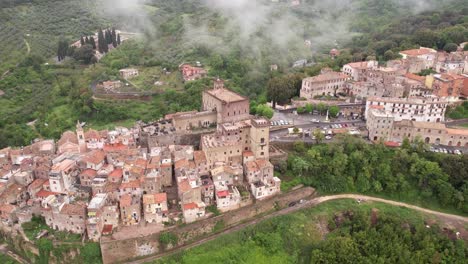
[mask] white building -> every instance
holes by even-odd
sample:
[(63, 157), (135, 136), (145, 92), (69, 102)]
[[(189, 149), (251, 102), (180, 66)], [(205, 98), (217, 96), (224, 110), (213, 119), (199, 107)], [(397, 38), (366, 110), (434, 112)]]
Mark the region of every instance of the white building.
[(380, 107), (382, 110), (387, 111), (395, 117), (395, 121), (400, 121), (406, 119), (421, 122), (444, 122), (446, 109), (448, 104), (447, 98), (441, 98), (433, 96), (428, 97), (404, 98), (386, 98), (372, 97), (368, 98), (366, 105), (365, 118), (369, 119), (369, 111), (371, 108)]

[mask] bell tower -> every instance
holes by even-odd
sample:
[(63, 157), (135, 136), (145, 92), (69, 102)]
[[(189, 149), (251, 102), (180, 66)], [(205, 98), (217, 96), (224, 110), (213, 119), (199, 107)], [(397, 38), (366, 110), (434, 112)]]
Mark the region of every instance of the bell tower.
[(78, 119), (76, 126), (76, 131), (78, 142), (80, 153), (86, 152), (86, 143), (85, 138), (84, 131)]

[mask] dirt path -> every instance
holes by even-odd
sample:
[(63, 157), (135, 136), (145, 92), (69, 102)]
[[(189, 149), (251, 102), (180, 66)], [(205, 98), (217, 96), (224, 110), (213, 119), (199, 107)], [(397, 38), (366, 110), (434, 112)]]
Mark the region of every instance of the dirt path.
[(465, 228), (465, 226), (468, 222), (468, 218), (461, 216), (443, 213), (400, 202), (374, 197), (354, 194), (342, 194), (338, 195), (334, 195), (317, 197), (295, 206), (286, 208), (271, 214), (258, 218), (252, 220), (248, 222), (228, 228), (222, 232), (212, 235), (188, 245), (181, 246), (170, 251), (142, 259), (127, 263), (136, 264), (140, 264), (150, 262), (157, 259), (174, 254), (174, 253), (192, 248), (213, 240), (223, 235), (238, 231), (246, 227), (251, 226), (263, 221), (277, 216), (289, 214), (306, 208), (312, 207), (331, 200), (344, 199), (360, 199), (364, 201), (371, 201), (384, 203), (396, 206), (406, 207), (423, 213), (436, 216), (446, 225), (452, 227), (461, 232), (460, 238), (464, 239), (468, 239), (468, 232)]
[(29, 43), (25, 38), (23, 39), (27, 48), (27, 54), (29, 55), (31, 51), (31, 48)]

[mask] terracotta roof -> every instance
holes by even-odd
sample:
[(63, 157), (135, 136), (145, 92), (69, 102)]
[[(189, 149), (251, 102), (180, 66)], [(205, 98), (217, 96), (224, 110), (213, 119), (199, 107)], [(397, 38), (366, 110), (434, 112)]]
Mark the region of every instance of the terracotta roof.
[(389, 147), (399, 147), (400, 145), (400, 143), (399, 142), (387, 141), (383, 144), (386, 146)]
[(147, 160), (140, 158), (136, 160), (135, 165), (143, 168), (146, 168), (147, 164)]
[(16, 206), (8, 204), (3, 204), (1, 205), (0, 206), (0, 212), (2, 212), (6, 214), (11, 214), (16, 208)]
[(120, 205), (121, 207), (130, 206), (132, 203), (132, 196), (128, 194), (124, 194), (126, 195), (122, 195), (122, 197), (120, 199)]
[(52, 195), (53, 196), (57, 195), (58, 193), (47, 191), (43, 189), (42, 189), (38, 192), (37, 192), (35, 196), (38, 198), (45, 198)]
[(102, 234), (104, 235), (111, 234), (113, 229), (113, 225), (111, 225), (107, 224), (109, 225), (104, 225), (103, 227)]
[(78, 140), (76, 134), (74, 132), (70, 131), (67, 131), (63, 133), (59, 141), (57, 142), (58, 146), (60, 146), (68, 142), (75, 143), (73, 144), (78, 144)]
[(434, 50), (427, 48), (420, 47), (422, 48), (418, 49), (414, 49), (410, 50), (400, 51), (401, 54), (404, 54), (410, 56), (418, 56), (427, 54), (434, 53)]
[(78, 204), (64, 204), (60, 212), (60, 214), (71, 215), (80, 215), (84, 216), (86, 212), (86, 208), (84, 205)]
[(204, 151), (194, 151), (194, 160), (196, 164), (201, 164), (199, 163), (205, 162), (207, 161), (206, 156)]
[(174, 165), (174, 168), (177, 169), (183, 168), (187, 168), (189, 167), (189, 163), (187, 159), (183, 159), (176, 161)]
[(258, 159), (255, 161), (260, 169), (267, 167), (268, 167), (272, 164), (269, 161), (261, 159)]
[(120, 169), (115, 169), (107, 176), (109, 177), (122, 178), (123, 174), (123, 170), (119, 168)]
[(92, 169), (84, 169), (86, 170), (82, 171), (80, 175), (81, 175), (94, 178), (97, 174), (97, 171)]
[(369, 64), (369, 62), (367, 61), (362, 61), (360, 62), (355, 62), (346, 64), (345, 66), (350, 66), (351, 68), (358, 69), (367, 69)]
[(229, 196), (229, 192), (228, 190), (224, 190), (222, 191), (218, 191), (217, 193), (217, 197), (225, 197)]
[(143, 195), (143, 204), (151, 204), (162, 203), (167, 201), (167, 194), (165, 193), (157, 193), (155, 194), (149, 194)]
[(178, 188), (179, 192), (183, 192), (183, 193), (187, 192), (191, 190), (191, 187), (189, 181), (187, 179), (183, 179), (185, 180), (180, 181), (178, 185)]
[(141, 182), (138, 180), (132, 180), (134, 181), (125, 182), (121, 183), (120, 187), (119, 187), (120, 189), (133, 188), (140, 188), (141, 186)]
[(247, 100), (247, 98), (240, 95), (234, 92), (224, 88), (219, 88), (221, 89), (214, 89), (206, 91), (204, 91), (217, 99), (226, 103), (230, 103), (235, 102)]
[(247, 157), (254, 156), (254, 153), (251, 151), (243, 151), (243, 156)]
[(408, 73), (404, 75), (406, 76), (405, 77), (412, 80), (418, 81), (424, 83), (426, 79), (426, 77), (424, 76), (420, 76), (412, 73)]
[(349, 76), (343, 73), (339, 72), (327, 72), (317, 76), (305, 78), (304, 80), (306, 81), (313, 82), (322, 82), (335, 80), (340, 79), (349, 79)]
[(198, 205), (196, 203), (192, 202), (193, 203), (188, 203), (183, 205), (183, 209), (186, 210), (190, 210), (198, 208)]
[(97, 140), (101, 139), (101, 136), (99, 132), (93, 129), (91, 129), (86, 132), (85, 133), (85, 139), (99, 139)]
[(48, 183), (48, 180), (46, 179), (37, 179), (35, 180), (29, 185), (29, 189), (34, 189), (42, 187), (47, 180)]
[(128, 149), (129, 147), (120, 143), (116, 144), (108, 144), (104, 145), (103, 150), (107, 152), (120, 152)]
[(160, 167), (160, 158), (161, 157), (157, 156), (152, 158), (151, 159), (147, 164), (146, 168), (149, 169), (156, 169)]
[(257, 163), (253, 161), (250, 161), (246, 163), (246, 167), (247, 171), (258, 171), (259, 169)]
[(86, 162), (92, 163), (94, 164), (98, 164), (104, 161), (104, 160), (106, 156), (105, 152), (101, 150), (94, 150), (86, 154), (86, 156), (82, 159)]

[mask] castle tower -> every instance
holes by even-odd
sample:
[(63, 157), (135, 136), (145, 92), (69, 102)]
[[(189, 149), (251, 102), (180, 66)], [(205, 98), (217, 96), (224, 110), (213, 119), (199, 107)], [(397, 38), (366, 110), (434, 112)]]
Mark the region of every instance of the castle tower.
[(76, 126), (76, 131), (80, 153), (82, 153), (86, 152), (86, 143), (85, 138), (84, 131), (78, 119)]

